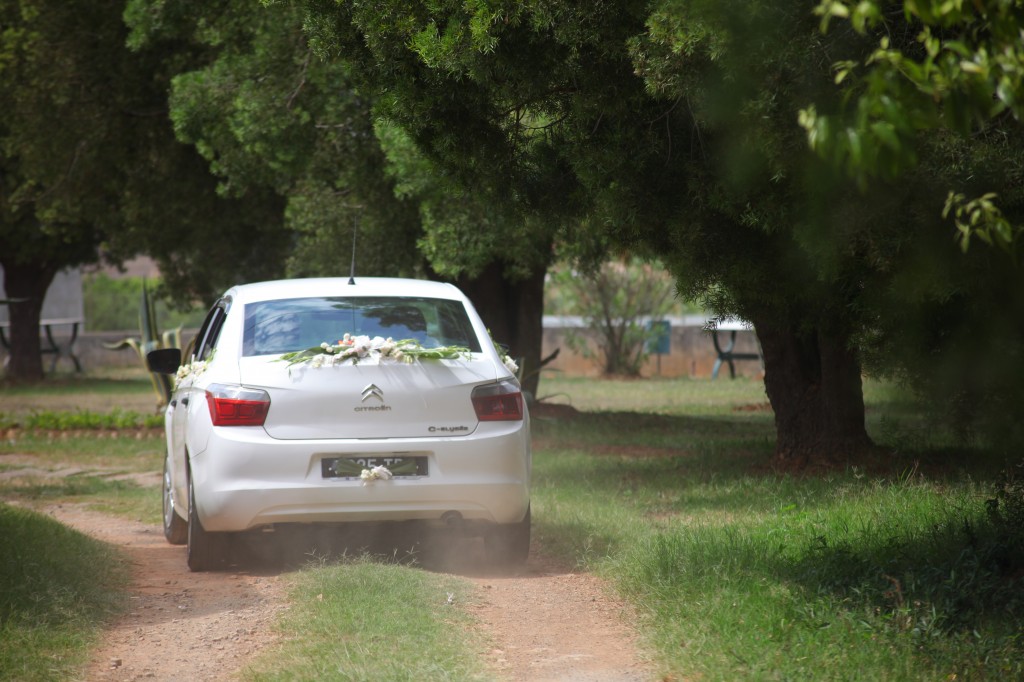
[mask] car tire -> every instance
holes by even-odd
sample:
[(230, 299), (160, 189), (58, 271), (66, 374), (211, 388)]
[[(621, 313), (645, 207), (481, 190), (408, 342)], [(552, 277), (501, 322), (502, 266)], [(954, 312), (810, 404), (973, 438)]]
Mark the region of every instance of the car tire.
[(181, 545), (186, 544), (188, 537), (188, 523), (176, 511), (173, 506), (172, 499), (173, 492), (171, 483), (170, 468), (170, 457), (168, 453), (164, 459), (163, 482), (163, 529), (166, 540), (173, 545)]
[(187, 563), (190, 570), (194, 572), (200, 572), (215, 569), (223, 565), (225, 557), (224, 540), (221, 534), (208, 532), (203, 528), (198, 516), (192, 479), (190, 474), (188, 487), (189, 497), (189, 517), (187, 537)]
[(526, 562), (529, 554), (531, 531), (531, 514), (529, 506), (525, 516), (521, 522), (510, 524), (502, 524), (490, 530), (484, 537), (485, 548), (488, 556), (493, 563), (510, 567), (521, 566)]

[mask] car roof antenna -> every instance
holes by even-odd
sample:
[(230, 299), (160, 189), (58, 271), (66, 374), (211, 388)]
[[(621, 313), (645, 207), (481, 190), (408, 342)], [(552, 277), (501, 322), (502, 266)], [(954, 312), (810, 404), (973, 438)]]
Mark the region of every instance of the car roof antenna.
[(356, 239), (358, 228), (358, 213), (355, 213), (353, 220), (352, 245), (352, 252), (350, 273), (350, 277), (348, 281), (348, 285), (355, 285), (356, 251)]

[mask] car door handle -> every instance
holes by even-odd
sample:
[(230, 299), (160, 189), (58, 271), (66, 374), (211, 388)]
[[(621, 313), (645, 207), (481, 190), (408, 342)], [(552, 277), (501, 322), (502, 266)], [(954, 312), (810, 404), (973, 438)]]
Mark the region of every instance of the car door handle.
[(175, 399), (170, 401), (170, 405), (171, 407), (175, 407), (177, 404), (177, 400)]
[(187, 398), (183, 398), (181, 401), (184, 406), (188, 406), (189, 402), (189, 398), (185, 397)]

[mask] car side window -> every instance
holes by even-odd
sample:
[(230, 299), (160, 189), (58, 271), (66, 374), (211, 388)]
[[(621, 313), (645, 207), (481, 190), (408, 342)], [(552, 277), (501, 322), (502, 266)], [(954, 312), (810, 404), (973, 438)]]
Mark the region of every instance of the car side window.
[(209, 359), (215, 347), (227, 313), (227, 302), (222, 298), (209, 312), (194, 340), (195, 360), (205, 360)]
[(217, 310), (215, 305), (208, 313), (196, 334), (186, 347), (186, 351), (183, 355), (183, 362), (188, 363), (195, 359), (194, 355), (200, 347), (203, 339), (206, 335), (210, 327), (212, 321)]
[(212, 317), (206, 334), (197, 350), (197, 360), (206, 360), (210, 358), (215, 347), (227, 313), (219, 306), (212, 311)]

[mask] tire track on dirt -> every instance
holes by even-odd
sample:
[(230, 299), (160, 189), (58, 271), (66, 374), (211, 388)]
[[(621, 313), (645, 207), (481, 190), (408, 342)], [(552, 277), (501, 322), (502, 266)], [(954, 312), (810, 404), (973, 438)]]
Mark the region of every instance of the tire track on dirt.
[[(131, 562), (133, 579), (128, 612), (107, 631), (85, 674), (85, 680), (182, 682), (233, 680), (251, 659), (278, 641), (273, 625), (287, 606), (282, 570), (252, 571), (244, 564), (229, 571), (193, 573), (186, 566), (183, 547), (168, 545), (159, 526), (130, 521), (66, 504), (44, 510), (57, 520), (95, 538), (123, 548)], [(566, 571), (536, 552), (524, 568), (510, 573), (486, 568), (481, 541), (459, 540), (461, 560), (425, 567), (464, 576), (474, 587), (474, 596), (464, 605), (476, 619), (490, 647), (482, 655), (496, 679), (508, 682), (639, 682), (656, 678), (639, 652), (630, 608), (611, 593), (604, 581), (590, 574)]]

